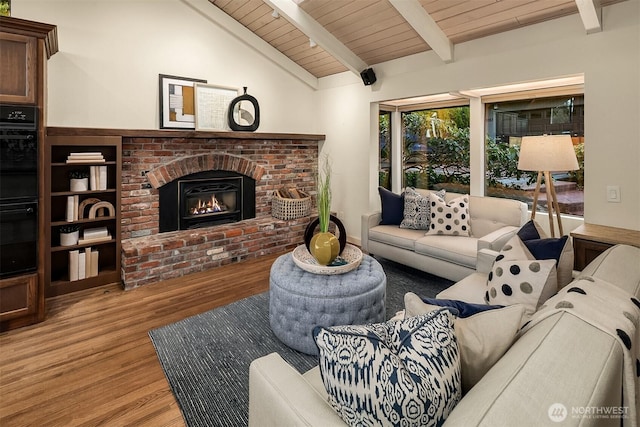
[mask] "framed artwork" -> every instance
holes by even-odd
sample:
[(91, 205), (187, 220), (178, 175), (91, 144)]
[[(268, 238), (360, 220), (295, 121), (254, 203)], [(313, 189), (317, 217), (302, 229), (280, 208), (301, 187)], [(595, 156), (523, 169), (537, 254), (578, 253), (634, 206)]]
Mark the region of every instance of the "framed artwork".
[(160, 128), (173, 129), (195, 129), (195, 89), (194, 85), (197, 83), (206, 83), (206, 80), (188, 78), (168, 75), (160, 74), (159, 79), (160, 111)]
[(229, 124), (227, 119), (229, 107), (231, 103), (239, 94), (239, 88), (227, 87), (201, 83), (195, 83), (195, 130), (217, 131), (230, 130)]

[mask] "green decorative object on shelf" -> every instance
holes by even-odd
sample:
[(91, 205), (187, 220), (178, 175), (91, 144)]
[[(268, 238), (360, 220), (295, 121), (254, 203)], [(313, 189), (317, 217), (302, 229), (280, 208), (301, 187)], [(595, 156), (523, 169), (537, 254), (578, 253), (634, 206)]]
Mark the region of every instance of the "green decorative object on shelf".
[(339, 254), (340, 250), (340, 245), (338, 239), (333, 233), (327, 232), (320, 232), (313, 236), (310, 243), (311, 253), (320, 265), (328, 265), (332, 263)]
[(330, 186), (331, 170), (328, 157), (324, 157), (323, 170), (318, 172), (317, 185), (317, 200), (318, 216), (320, 232), (314, 235), (311, 239), (309, 247), (310, 252), (320, 265), (327, 265), (331, 264), (341, 251), (340, 243), (338, 239), (334, 234), (329, 232), (331, 197), (331, 188)]

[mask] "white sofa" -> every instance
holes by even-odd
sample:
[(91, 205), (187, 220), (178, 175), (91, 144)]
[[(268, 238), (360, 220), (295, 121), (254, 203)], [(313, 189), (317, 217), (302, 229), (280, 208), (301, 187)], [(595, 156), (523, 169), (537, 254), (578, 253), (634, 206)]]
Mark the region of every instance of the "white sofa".
[[(595, 408), (608, 408), (619, 411), (622, 406), (623, 352), (622, 345), (618, 339), (569, 312), (560, 312), (542, 320), (520, 337), (477, 384), (460, 401), (446, 420), (445, 426), (540, 426), (544, 425), (603, 426), (637, 425), (637, 413), (628, 413), (622, 424), (619, 416), (605, 418), (584, 413)], [(344, 422), (329, 405), (318, 367), (302, 374), (288, 364), (276, 352), (252, 361), (249, 374), (250, 387), (249, 426), (345, 426)], [(581, 281), (596, 281), (623, 290), (627, 296), (640, 297), (640, 248), (618, 245), (608, 250), (592, 262), (570, 286), (580, 286)], [(560, 406), (566, 410), (566, 418), (560, 425), (552, 421), (549, 414)]]
[[(457, 281), (475, 272), (478, 251), (483, 248), (499, 251), (502, 247), (528, 219), (527, 205), (520, 201), (502, 198), (470, 196), (469, 207), (471, 233), (469, 237), (455, 236), (425, 235), (426, 230), (420, 230), (401, 228), (396, 225), (381, 225), (381, 211), (363, 214), (361, 220), (361, 247), (364, 252), (382, 257), (450, 280)], [(445, 198), (447, 202), (462, 195), (455, 193), (446, 193)], [(419, 193), (426, 195), (430, 191), (417, 189)]]

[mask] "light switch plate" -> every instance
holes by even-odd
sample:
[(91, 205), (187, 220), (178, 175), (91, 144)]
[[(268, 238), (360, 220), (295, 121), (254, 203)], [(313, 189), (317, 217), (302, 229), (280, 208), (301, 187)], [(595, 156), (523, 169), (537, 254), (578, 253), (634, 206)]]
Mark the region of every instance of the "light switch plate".
[(610, 185), (612, 186), (607, 186), (607, 202), (621, 203), (620, 189), (620, 186), (614, 185)]

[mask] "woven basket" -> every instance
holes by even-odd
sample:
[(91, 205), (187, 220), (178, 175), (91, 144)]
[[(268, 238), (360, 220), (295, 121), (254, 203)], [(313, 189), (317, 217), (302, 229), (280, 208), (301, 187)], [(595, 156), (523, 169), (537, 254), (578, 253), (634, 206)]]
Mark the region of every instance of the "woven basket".
[(272, 216), (282, 220), (289, 220), (304, 217), (309, 215), (311, 206), (311, 197), (309, 196), (297, 199), (283, 198), (276, 194), (274, 194), (272, 201)]

